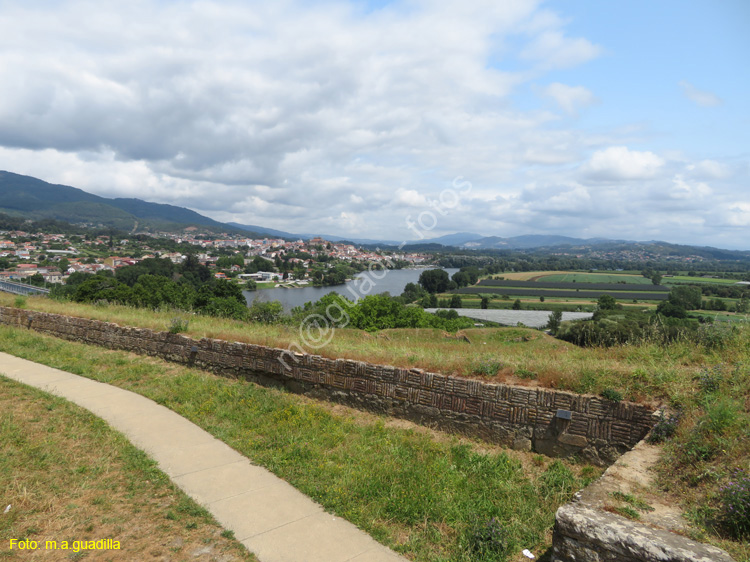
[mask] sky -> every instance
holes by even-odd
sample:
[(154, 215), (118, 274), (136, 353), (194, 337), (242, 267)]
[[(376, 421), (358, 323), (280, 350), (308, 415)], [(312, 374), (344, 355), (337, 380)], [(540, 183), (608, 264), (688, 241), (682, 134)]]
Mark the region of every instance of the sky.
[(496, 237), (543, 234), (670, 242), (750, 250), (750, 3), (745, 0), (529, 0), (277, 1), (155, 0), (108, 1), (0, 0), (0, 169), (77, 187), (105, 197), (133, 197), (187, 207), (217, 220), (259, 225), (291, 232), (415, 242), (461, 231)]

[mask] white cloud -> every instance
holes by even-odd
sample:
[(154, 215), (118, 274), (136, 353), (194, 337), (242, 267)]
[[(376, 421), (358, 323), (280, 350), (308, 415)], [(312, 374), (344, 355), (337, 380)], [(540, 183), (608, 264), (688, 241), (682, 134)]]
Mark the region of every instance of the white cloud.
[(411, 207), (422, 207), (426, 208), (428, 204), (427, 200), (423, 194), (421, 194), (415, 190), (406, 190), (400, 187), (396, 192), (393, 201), (396, 205)]
[(617, 128), (586, 129), (583, 118), (573, 125), (559, 114), (573, 115), (596, 102), (600, 87), (560, 71), (599, 57), (604, 49), (585, 36), (570, 36), (567, 20), (535, 0), (412, 0), (395, 2), (366, 14), (355, 1), (303, 2), (140, 0), (136, 2), (25, 2), (0, 0), (0, 168), (78, 187), (108, 197), (128, 196), (189, 207), (212, 217), (285, 230), (402, 239), (414, 235), (405, 225), (406, 215), (417, 216), (461, 175), (475, 186), (450, 213), (440, 216), (434, 235), (471, 228), (485, 234), (510, 235), (536, 231), (638, 238), (639, 229), (657, 229), (659, 224), (686, 225), (690, 216), (705, 219), (709, 200), (722, 207), (713, 222), (730, 221), (731, 191), (749, 176), (748, 168), (719, 156), (675, 157), (666, 146), (655, 151), (629, 149), (649, 141), (649, 125), (618, 122)]
[(569, 86), (561, 83), (555, 82), (545, 88), (544, 95), (554, 100), (566, 113), (575, 114), (579, 108), (590, 106), (596, 102), (596, 98), (591, 91), (582, 86)]
[(537, 36), (521, 54), (521, 58), (536, 61), (545, 68), (568, 68), (591, 60), (599, 56), (603, 49), (584, 38), (568, 39), (560, 30), (548, 30)]
[(669, 192), (669, 196), (674, 199), (686, 199), (698, 204), (700, 200), (712, 195), (713, 192), (709, 185), (703, 182), (691, 183), (685, 180), (682, 176), (678, 174), (672, 180), (673, 184)]
[(582, 169), (589, 177), (598, 180), (631, 180), (651, 178), (655, 176), (659, 170), (665, 164), (664, 160), (652, 152), (648, 151), (633, 151), (624, 146), (614, 146), (602, 150), (596, 151)]
[(694, 164), (690, 164), (687, 168), (691, 175), (701, 178), (712, 179), (723, 179), (728, 178), (731, 174), (729, 167), (725, 164), (712, 160), (707, 159)]
[(687, 81), (684, 80), (679, 82), (679, 85), (683, 91), (684, 95), (693, 102), (700, 106), (709, 107), (722, 105), (723, 101), (715, 94), (709, 91), (701, 90), (697, 88)]

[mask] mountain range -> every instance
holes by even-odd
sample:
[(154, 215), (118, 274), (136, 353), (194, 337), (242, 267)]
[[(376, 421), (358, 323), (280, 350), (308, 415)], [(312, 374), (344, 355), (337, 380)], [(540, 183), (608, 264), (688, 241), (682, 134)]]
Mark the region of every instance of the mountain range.
[(684, 254), (688, 252), (720, 259), (748, 259), (750, 253), (679, 245), (656, 241), (642, 242), (596, 238), (584, 239), (555, 235), (523, 235), (507, 238), (462, 232), (430, 239), (403, 241), (346, 237), (333, 235), (288, 232), (261, 226), (236, 223), (222, 223), (183, 207), (149, 202), (134, 198), (107, 198), (95, 195), (74, 187), (49, 183), (36, 178), (0, 170), (0, 213), (32, 219), (54, 219), (72, 223), (115, 228), (132, 232), (149, 231), (165, 231), (178, 232), (191, 227), (200, 227), (214, 232), (245, 233), (249, 236), (294, 239), (308, 239), (318, 236), (334, 242), (346, 241), (361, 245), (398, 247), (405, 249), (430, 247), (436, 249), (447, 247), (478, 250), (529, 250), (565, 247), (580, 249), (638, 247), (652, 247), (660, 253)]

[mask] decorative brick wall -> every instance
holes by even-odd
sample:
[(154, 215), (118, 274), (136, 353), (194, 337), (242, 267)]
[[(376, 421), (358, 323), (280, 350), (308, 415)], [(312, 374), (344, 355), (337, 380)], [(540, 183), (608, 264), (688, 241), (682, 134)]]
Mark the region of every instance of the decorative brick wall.
[(603, 465), (609, 464), (643, 438), (656, 421), (652, 412), (648, 407), (626, 402), (614, 402), (598, 397), (546, 389), (495, 384), (412, 369), (406, 369), (342, 359), (335, 360), (307, 354), (295, 354), (287, 350), (256, 345), (203, 338), (198, 340), (180, 335), (92, 320), (0, 306), (0, 323), (27, 328), (69, 340), (156, 356), (171, 361), (206, 369), (225, 376), (241, 377), (261, 384), (286, 387), (291, 391), (409, 420), (444, 430), (461, 433), (522, 450), (531, 450), (552, 456), (566, 456), (577, 453), (590, 462)]

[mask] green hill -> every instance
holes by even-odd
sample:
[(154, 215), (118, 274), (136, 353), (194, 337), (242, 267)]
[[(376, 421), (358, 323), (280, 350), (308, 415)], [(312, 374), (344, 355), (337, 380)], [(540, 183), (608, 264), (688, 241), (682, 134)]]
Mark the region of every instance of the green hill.
[(154, 203), (132, 198), (121, 198), (111, 199), (98, 196), (70, 186), (51, 184), (33, 177), (0, 171), (0, 211), (11, 215), (34, 219), (42, 219), (49, 218), (74, 223), (85, 223), (127, 230), (148, 230), (152, 229), (169, 230), (179, 230), (189, 226), (205, 227), (217, 232), (236, 232), (237, 228), (214, 220), (188, 209), (172, 205)]

